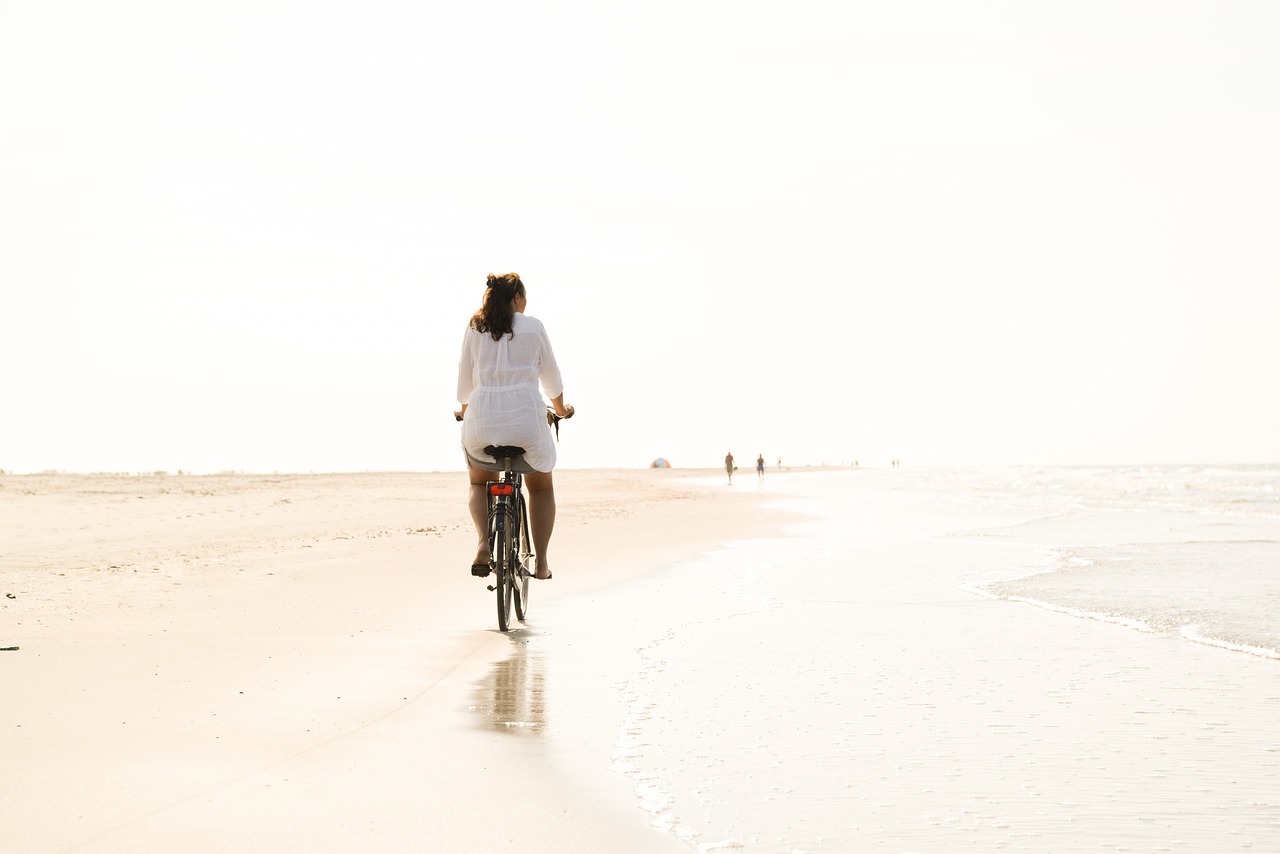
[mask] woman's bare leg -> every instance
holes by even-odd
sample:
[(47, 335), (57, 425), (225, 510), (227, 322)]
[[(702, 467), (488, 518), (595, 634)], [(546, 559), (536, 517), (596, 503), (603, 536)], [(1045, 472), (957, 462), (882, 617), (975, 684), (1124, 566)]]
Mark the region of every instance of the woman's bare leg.
[(530, 472), (524, 476), (524, 481), (529, 491), (529, 511), (532, 537), (536, 556), (536, 578), (545, 579), (550, 577), (551, 573), (547, 559), (547, 553), (555, 520), (556, 510), (552, 473)]
[(485, 486), (492, 475), (487, 471), (469, 465), (469, 509), (477, 532), (478, 542), (476, 554), (473, 565), (486, 564), (490, 563), (490, 551), (488, 541), (488, 499)]

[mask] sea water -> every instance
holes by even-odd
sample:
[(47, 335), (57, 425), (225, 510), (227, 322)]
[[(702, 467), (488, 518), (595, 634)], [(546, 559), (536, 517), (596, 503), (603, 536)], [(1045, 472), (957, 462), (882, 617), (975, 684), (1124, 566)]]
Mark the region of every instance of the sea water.
[(992, 534), (1045, 547), (1050, 564), (1025, 577), (984, 587), (1000, 598), (1017, 599), (1083, 616), (1120, 622), (1145, 631), (1176, 632), (1187, 639), (1272, 658), (1280, 658), (1280, 467), (1178, 467), (1045, 469), (1007, 477), (1007, 502), (1034, 495), (1052, 509), (1051, 515)]
[[(1219, 850), (1280, 850), (1280, 467), (1185, 466), (789, 473), (731, 487), (764, 490), (776, 508), (797, 514), (785, 537), (738, 542), (641, 582), (548, 605), (519, 660), (541, 674), (539, 732), (590, 781), (593, 764), (631, 792), (635, 807), (658, 829), (700, 851)], [(618, 657), (630, 662), (618, 680)]]

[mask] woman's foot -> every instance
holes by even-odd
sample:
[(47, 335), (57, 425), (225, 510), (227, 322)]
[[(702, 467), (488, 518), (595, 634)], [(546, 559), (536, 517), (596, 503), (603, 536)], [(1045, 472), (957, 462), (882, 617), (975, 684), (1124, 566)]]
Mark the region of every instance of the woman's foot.
[(471, 574), (476, 577), (487, 577), (490, 573), (490, 568), (491, 558), (488, 549), (482, 549), (478, 551), (471, 567)]
[(547, 564), (543, 561), (539, 560), (534, 576), (535, 579), (542, 580), (548, 580), (552, 578), (552, 573)]

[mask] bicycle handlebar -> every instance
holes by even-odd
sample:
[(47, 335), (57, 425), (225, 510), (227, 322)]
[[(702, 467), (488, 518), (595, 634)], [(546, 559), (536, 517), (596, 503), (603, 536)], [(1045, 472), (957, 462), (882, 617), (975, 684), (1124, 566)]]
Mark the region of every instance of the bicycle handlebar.
[(554, 427), (557, 443), (559, 436), (559, 422), (573, 416), (576, 410), (571, 406), (566, 406), (566, 415), (562, 416), (558, 415), (552, 407), (547, 407), (547, 418), (549, 426)]

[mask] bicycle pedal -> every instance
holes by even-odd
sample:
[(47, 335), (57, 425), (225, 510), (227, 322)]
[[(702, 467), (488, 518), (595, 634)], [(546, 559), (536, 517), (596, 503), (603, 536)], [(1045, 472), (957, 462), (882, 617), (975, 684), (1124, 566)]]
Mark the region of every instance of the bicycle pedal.
[(496, 587), (493, 585), (487, 585), (487, 590), (492, 592), (496, 590)]

